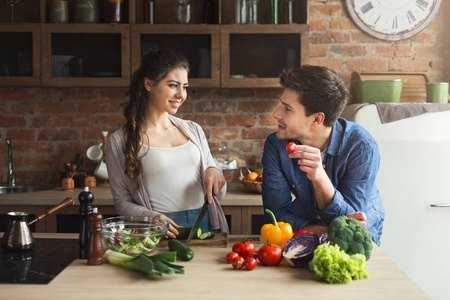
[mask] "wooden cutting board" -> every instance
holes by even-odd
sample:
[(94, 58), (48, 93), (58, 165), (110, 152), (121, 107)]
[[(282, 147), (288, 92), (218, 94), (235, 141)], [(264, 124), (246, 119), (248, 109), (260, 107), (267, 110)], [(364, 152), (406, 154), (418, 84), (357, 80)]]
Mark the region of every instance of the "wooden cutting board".
[[(227, 233), (216, 233), (214, 238), (202, 240), (196, 239), (191, 239), (191, 240), (187, 246), (192, 247), (207, 247), (222, 248), (226, 248), (227, 244)], [(162, 247), (168, 247), (168, 240), (163, 240), (160, 245)], [(186, 240), (179, 240), (182, 242), (186, 244)]]

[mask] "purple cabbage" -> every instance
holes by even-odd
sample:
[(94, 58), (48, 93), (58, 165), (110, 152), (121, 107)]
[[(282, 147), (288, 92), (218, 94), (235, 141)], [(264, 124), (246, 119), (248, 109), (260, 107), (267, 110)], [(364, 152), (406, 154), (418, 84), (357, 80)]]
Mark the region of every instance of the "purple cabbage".
[(292, 237), (285, 245), (283, 249), (283, 256), (288, 264), (294, 267), (302, 267), (307, 265), (309, 261), (313, 258), (314, 254), (314, 250), (320, 245), (319, 238), (316, 234), (311, 234), (305, 233)]

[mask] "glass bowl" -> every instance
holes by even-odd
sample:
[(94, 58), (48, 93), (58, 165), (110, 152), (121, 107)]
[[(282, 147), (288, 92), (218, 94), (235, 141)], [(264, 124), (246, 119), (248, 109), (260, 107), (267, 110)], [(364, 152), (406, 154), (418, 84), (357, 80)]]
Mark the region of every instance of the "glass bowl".
[(107, 218), (102, 221), (102, 228), (101, 235), (103, 243), (110, 250), (130, 255), (137, 256), (144, 253), (147, 254), (154, 252), (165, 236), (169, 227), (169, 222), (166, 220), (158, 218), (140, 217), (134, 217), (120, 216), (118, 217)]

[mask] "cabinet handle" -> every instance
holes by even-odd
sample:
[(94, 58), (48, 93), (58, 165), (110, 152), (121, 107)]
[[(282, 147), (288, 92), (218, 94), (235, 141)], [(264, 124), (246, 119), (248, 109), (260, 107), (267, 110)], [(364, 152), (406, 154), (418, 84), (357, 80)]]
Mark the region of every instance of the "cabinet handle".
[(443, 203), (439, 204), (432, 204), (429, 206), (434, 207), (442, 208), (445, 207), (450, 207), (450, 203)]

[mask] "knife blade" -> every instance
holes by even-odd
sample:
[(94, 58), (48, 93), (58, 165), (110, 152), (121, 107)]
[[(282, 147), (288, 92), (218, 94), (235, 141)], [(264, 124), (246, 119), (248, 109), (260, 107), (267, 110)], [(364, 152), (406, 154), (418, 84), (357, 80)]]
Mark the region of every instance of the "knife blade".
[(190, 232), (188, 238), (186, 242), (187, 245), (192, 238), (197, 231), (207, 211), (208, 207), (208, 199), (206, 195), (205, 197), (203, 206)]

